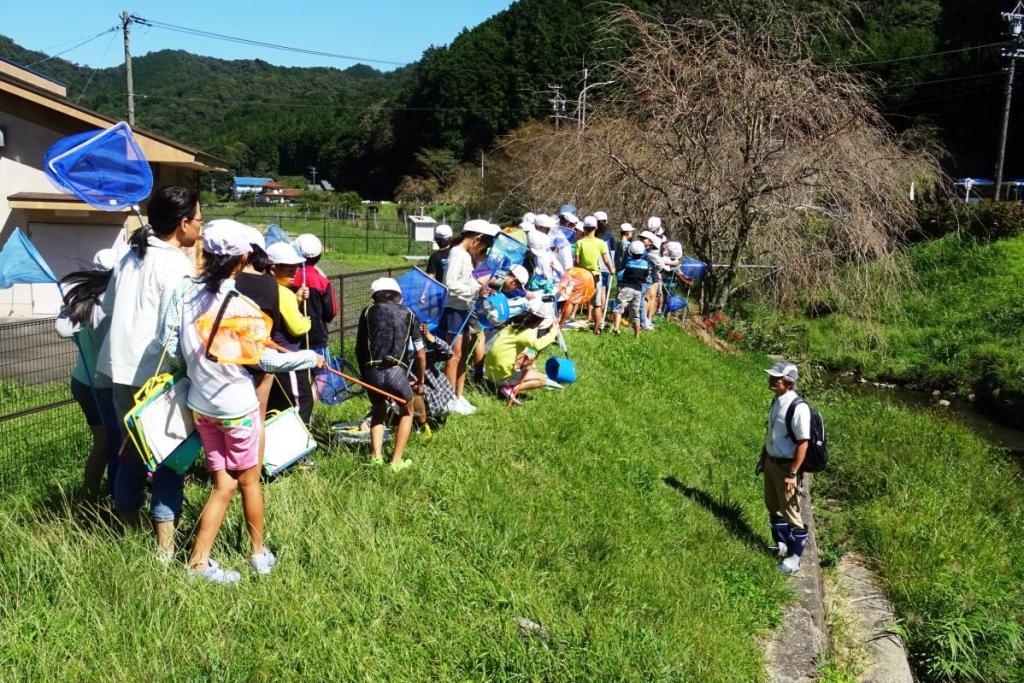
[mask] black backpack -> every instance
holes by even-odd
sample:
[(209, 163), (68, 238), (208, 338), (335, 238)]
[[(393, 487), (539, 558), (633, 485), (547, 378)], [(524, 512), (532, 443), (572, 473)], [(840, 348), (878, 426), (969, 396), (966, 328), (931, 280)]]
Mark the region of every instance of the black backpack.
[(829, 454), (823, 418), (819, 412), (801, 398), (798, 397), (791, 402), (786, 415), (787, 436), (795, 443), (796, 439), (792, 426), (796, 407), (801, 404), (807, 404), (810, 414), (810, 437), (806, 455), (800, 469), (800, 473), (811, 472), (820, 472), (826, 469), (829, 458)]

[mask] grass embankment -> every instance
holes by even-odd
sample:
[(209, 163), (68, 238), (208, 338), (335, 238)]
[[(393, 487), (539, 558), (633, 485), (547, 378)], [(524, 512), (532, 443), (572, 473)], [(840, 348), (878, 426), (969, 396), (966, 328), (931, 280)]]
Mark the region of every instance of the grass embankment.
[(914, 246), (909, 252), (909, 262), (919, 283), (902, 294), (902, 310), (879, 310), (860, 318), (838, 313), (812, 319), (791, 317), (765, 311), (749, 311), (755, 330), (755, 340), (803, 357), (821, 362), (834, 369), (855, 371), (864, 375), (971, 393), (981, 379), (988, 377), (1005, 390), (1024, 393), (1024, 277), (1024, 236), (985, 243), (959, 240), (954, 234), (934, 241)]
[[(427, 444), (412, 442), (413, 468), (397, 476), (370, 467), (350, 452), (321, 453), (317, 470), (293, 473), (266, 487), (269, 540), (281, 560), (272, 577), (227, 590), (187, 581), (180, 565), (163, 568), (152, 557), (146, 535), (118, 539), (102, 525), (85, 523), (59, 498), (59, 487), (74, 489), (80, 474), (67, 454), (33, 453), (51, 465), (48, 474), (3, 490), (0, 514), (0, 679), (300, 678), (400, 680), (467, 679), (752, 681), (764, 677), (757, 642), (777, 621), (788, 591), (763, 548), (769, 542), (759, 483), (752, 475), (769, 398), (759, 359), (723, 355), (671, 328), (641, 339), (571, 335), (581, 381), (561, 392), (543, 392), (514, 411), (480, 395), (470, 396), (482, 408), (474, 418), (456, 417)], [(826, 516), (838, 543), (854, 543), (880, 564), (888, 591), (903, 614), (918, 661), (974, 666), (986, 680), (1020, 680), (1024, 659), (1011, 640), (1024, 618), (1021, 569), (1024, 486), (978, 439), (937, 419), (838, 393), (813, 397), (829, 418), (836, 463), (820, 489), (838, 502)], [(243, 568), (246, 539), (236, 502), (214, 552), (228, 567)], [(189, 485), (181, 539), (188, 546), (206, 491), (204, 483)], [(366, 403), (359, 399), (330, 410), (334, 420), (358, 416)], [(549, 638), (518, 629), (519, 616), (541, 623)], [(973, 634), (973, 649), (949, 651)]]

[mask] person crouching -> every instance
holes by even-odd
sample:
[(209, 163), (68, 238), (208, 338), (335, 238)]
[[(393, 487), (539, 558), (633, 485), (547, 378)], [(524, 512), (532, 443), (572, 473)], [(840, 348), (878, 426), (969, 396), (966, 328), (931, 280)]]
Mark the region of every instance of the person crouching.
[[(496, 383), (501, 396), (517, 404), (521, 403), (515, 396), (520, 392), (544, 387), (548, 381), (546, 375), (532, 367), (537, 353), (557, 339), (559, 327), (557, 322), (548, 317), (550, 306), (538, 298), (528, 300), (526, 313), (500, 332), (494, 340), (485, 358), (485, 374), (488, 379)], [(547, 322), (551, 325), (546, 333), (538, 338), (538, 328)]]

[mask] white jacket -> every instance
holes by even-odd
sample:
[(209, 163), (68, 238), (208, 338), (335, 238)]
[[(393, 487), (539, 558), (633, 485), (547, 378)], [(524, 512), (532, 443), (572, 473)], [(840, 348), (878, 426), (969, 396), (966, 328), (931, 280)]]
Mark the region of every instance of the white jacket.
[(448, 264), (445, 274), (444, 283), (450, 293), (445, 306), (457, 310), (467, 310), (476, 298), (481, 287), (480, 283), (473, 276), (473, 261), (471, 256), (461, 245), (456, 245), (450, 251)]
[(150, 235), (145, 259), (140, 259), (134, 249), (125, 254), (115, 267), (102, 304), (103, 312), (111, 317), (109, 331), (101, 346), (97, 365), (99, 373), (107, 376), (116, 384), (140, 387), (156, 372), (162, 349), (158, 337), (167, 306), (177, 286), (183, 278), (193, 274), (193, 267), (189, 258), (177, 247)]

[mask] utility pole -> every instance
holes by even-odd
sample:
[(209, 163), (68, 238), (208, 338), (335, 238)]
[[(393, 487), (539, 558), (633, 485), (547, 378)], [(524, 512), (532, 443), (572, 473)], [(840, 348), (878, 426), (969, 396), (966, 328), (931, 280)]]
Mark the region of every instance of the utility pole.
[(130, 28), (132, 21), (132, 17), (128, 11), (121, 12), (121, 18), (124, 40), (125, 71), (126, 77), (127, 103), (127, 121), (130, 127), (134, 127), (135, 123), (135, 112), (131, 54), (130, 45)]
[(577, 115), (578, 129), (581, 134), (585, 126), (585, 116), (587, 84), (589, 71), (584, 65), (583, 70), (583, 83), (579, 98), (577, 110)]
[(1002, 50), (1002, 56), (1009, 58), (1009, 66), (1007, 70), (1007, 76), (1000, 143), (996, 172), (996, 181), (994, 198), (997, 202), (1001, 199), (1006, 148), (1012, 99), (1016, 60), (1024, 57), (1024, 1), (1019, 1), (1013, 11), (1002, 13), (1002, 17), (1008, 24), (1008, 35), (1011, 40), (1009, 45)]
[(552, 106), (552, 118), (554, 119), (556, 133), (560, 128), (560, 120), (564, 117), (566, 98), (559, 93), (563, 85), (559, 84), (548, 84), (549, 91), (553, 93), (553, 97), (549, 101)]
[(483, 150), (481, 150), (480, 174), (480, 176), (483, 180), (484, 176), (484, 170), (485, 170), (484, 166), (485, 154)]
[(317, 167), (315, 166), (309, 166), (309, 170), (311, 171), (312, 177), (312, 184), (316, 186), (316, 179)]

